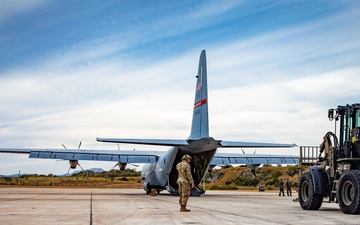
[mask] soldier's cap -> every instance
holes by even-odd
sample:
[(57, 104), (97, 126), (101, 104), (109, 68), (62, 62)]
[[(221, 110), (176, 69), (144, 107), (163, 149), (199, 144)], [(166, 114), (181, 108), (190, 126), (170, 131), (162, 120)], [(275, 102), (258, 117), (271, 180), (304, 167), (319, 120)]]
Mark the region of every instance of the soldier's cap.
[(182, 160), (187, 160), (188, 159), (192, 160), (192, 157), (190, 155), (186, 154), (184, 156), (183, 154)]

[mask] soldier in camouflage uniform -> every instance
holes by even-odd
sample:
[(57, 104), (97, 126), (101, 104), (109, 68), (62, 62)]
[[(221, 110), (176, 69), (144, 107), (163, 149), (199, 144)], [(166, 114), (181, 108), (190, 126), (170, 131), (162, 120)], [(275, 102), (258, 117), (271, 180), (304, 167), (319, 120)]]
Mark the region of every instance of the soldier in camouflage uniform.
[(184, 212), (188, 212), (192, 211), (186, 208), (187, 202), (190, 196), (191, 187), (192, 188), (194, 188), (194, 183), (191, 172), (190, 164), (191, 156), (190, 156), (186, 154), (182, 157), (182, 162), (178, 163), (176, 166), (176, 168), (179, 174), (178, 178), (177, 183), (179, 187), (178, 189), (180, 196), (179, 203), (181, 207), (180, 211)]

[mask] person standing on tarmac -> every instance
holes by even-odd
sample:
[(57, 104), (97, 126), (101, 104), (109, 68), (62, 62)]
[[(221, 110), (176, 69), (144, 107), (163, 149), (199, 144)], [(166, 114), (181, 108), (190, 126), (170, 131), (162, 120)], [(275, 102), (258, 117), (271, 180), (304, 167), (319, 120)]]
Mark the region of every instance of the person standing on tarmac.
[(291, 192), (292, 184), (289, 179), (288, 177), (286, 184), (287, 190), (287, 196), (292, 196), (292, 190)]
[(285, 196), (284, 193), (284, 181), (283, 183), (282, 179), (280, 179), (279, 184), (279, 190), (280, 188), (279, 192), (279, 196), (281, 196), (281, 193), (284, 197)]
[(180, 211), (183, 212), (188, 212), (192, 211), (186, 208), (186, 207), (190, 194), (191, 188), (194, 188), (194, 183), (193, 178), (191, 172), (190, 162), (192, 158), (188, 155), (186, 154), (182, 157), (182, 161), (176, 165), (176, 169), (177, 169), (179, 175), (178, 176), (177, 183), (179, 187), (178, 189), (180, 196), (179, 203), (181, 207)]

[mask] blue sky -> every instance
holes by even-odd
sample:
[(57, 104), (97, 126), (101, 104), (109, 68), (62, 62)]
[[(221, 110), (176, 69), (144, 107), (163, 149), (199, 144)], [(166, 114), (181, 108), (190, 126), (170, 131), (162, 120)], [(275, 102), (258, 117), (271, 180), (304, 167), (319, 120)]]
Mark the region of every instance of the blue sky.
[[(82, 140), (82, 147), (88, 149), (117, 149), (116, 145), (95, 142), (96, 137), (171, 138), (185, 139), (189, 136), (198, 59), (202, 48), (207, 50), (208, 71), (210, 135), (217, 139), (240, 141), (259, 141), (319, 145), (324, 134), (335, 126), (327, 118), (327, 110), (338, 105), (359, 102), (360, 42), (360, 3), (356, 1), (113, 1), (5, 1), (0, 9), (0, 103), (0, 147), (62, 148), (61, 144), (75, 149)], [(68, 167), (66, 162), (54, 162), (50, 160), (29, 160), (26, 155), (2, 155), (0, 157), (0, 174), (16, 173), (19, 169), (28, 173), (65, 173)], [(258, 153), (298, 154), (298, 148), (283, 150), (258, 149)], [(112, 168), (112, 163), (80, 162), (86, 168), (95, 167)], [(150, 146), (135, 146), (138, 150), (155, 149)], [(121, 145), (121, 149), (133, 149), (134, 146)]]

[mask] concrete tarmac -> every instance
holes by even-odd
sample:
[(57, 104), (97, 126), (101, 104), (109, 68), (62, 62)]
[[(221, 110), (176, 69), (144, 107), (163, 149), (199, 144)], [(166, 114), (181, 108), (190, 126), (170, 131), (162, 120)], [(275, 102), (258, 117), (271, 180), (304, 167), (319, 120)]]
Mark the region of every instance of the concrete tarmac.
[[(78, 189), (56, 188), (0, 188), (0, 225), (19, 225), (23, 224), (30, 225), (69, 224), (73, 225), (78, 224), (107, 224), (111, 225), (122, 224), (142, 224), (146, 225), (171, 224), (212, 224), (216, 225), (237, 224), (307, 224), (360, 224), (360, 215), (347, 215), (342, 213), (337, 204), (324, 202), (320, 210), (312, 211), (304, 211), (297, 202), (292, 201), (297, 196), (289, 197), (279, 197), (277, 192), (219, 191), (208, 191), (202, 197), (190, 197), (188, 207), (192, 212), (179, 212), (178, 197), (170, 195), (165, 191), (156, 196), (146, 195), (144, 191), (139, 189)], [(90, 202), (92, 192), (92, 204)]]

